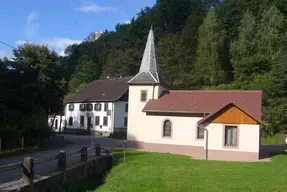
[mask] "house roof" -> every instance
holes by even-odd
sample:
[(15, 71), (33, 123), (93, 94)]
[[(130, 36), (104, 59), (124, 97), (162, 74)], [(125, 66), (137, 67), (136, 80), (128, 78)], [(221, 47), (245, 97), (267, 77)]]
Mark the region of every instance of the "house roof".
[(153, 29), (151, 28), (148, 36), (144, 52), (141, 63), (140, 69), (139, 71), (128, 83), (132, 85), (151, 84), (161, 84), (165, 86), (166, 86), (166, 83), (159, 73), (156, 52), (154, 37)]
[(96, 102), (101, 101), (105, 102), (110, 101), (115, 101), (121, 98), (128, 90), (128, 86), (127, 82), (132, 78), (130, 77), (124, 77), (120, 78), (111, 79), (97, 80), (91, 82), (77, 92), (73, 94), (73, 95), (66, 98), (65, 98), (64, 102), (67, 103), (72, 103), (90, 101), (90, 102), (94, 101)]
[(215, 91), (206, 91), (202, 90), (198, 91), (188, 91), (190, 90), (182, 91), (168, 91), (162, 95), (159, 99), (155, 100), (149, 100), (142, 111), (147, 112), (165, 112), (188, 113), (206, 113), (211, 114), (216, 112), (231, 103), (237, 106), (242, 110), (255, 119), (261, 122), (262, 108), (262, 91), (225, 90)]
[(225, 109), (227, 109), (232, 106), (235, 106), (236, 107), (247, 114), (249, 116), (259, 123), (262, 123), (260, 119), (256, 119), (256, 117), (253, 117), (249, 114), (233, 103), (229, 103), (223, 107), (218, 107), (218, 110), (216, 110), (212, 113), (209, 114), (199, 121), (198, 120), (197, 124), (200, 125), (204, 123), (213, 117), (217, 114)]

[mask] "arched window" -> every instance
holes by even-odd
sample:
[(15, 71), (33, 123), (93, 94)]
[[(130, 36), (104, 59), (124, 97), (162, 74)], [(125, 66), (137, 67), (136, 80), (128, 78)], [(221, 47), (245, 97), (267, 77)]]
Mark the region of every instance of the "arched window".
[(170, 120), (165, 120), (163, 126), (163, 137), (171, 137), (171, 130), (172, 132), (171, 128), (172, 129)]

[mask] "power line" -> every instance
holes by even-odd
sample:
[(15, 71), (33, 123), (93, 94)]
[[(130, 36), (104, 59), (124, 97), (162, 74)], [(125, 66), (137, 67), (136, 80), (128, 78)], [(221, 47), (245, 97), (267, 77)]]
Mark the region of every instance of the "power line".
[(1, 43), (14, 49), (17, 49), (11, 45), (8, 44), (0, 40), (0, 44)]

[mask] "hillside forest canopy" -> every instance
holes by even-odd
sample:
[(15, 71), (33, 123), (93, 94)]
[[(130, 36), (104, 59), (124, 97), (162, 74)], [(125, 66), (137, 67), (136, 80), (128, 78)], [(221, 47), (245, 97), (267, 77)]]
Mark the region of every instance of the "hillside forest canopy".
[(223, 90), (232, 89), (255, 90), (263, 90), (263, 122), (262, 129), (265, 135), (272, 135), (287, 130), (287, 32), (286, 28), (287, 6), (287, 0), (157, 0), (153, 7), (145, 7), (131, 20), (130, 24), (117, 24), (114, 30), (106, 30), (97, 40), (90, 40), (89, 36), (81, 43), (68, 46), (65, 51), (66, 56), (62, 57), (50, 50), (46, 46), (26, 43), (14, 49), (14, 59), (10, 60), (6, 58), (0, 60), (1, 106), (0, 132), (2, 136), (12, 132), (22, 134), (39, 133), (47, 124), (47, 114), (58, 114), (63, 108), (62, 103), (65, 96), (72, 94), (91, 81), (108, 77), (133, 76), (138, 72), (149, 28), (153, 26), (155, 35), (158, 60), (160, 72), (166, 80), (170, 89), (186, 89)]

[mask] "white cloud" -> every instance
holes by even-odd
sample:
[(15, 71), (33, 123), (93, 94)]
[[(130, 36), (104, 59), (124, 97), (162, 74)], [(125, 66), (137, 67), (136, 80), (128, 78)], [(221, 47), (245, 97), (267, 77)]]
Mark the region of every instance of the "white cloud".
[[(39, 44), (44, 45), (46, 45), (51, 49), (55, 50), (59, 55), (64, 56), (64, 51), (67, 46), (73, 44), (78, 44), (82, 42), (82, 40), (76, 40), (65, 38), (54, 37), (54, 38), (38, 41), (29, 41), (29, 43)], [(17, 46), (18, 45), (23, 44), (27, 41), (23, 40), (18, 40), (20, 41), (16, 41)]]
[(60, 51), (60, 53), (57, 53), (61, 56), (65, 56), (65, 50), (61, 50), (63, 51)]
[(126, 19), (121, 21), (126, 24), (130, 24), (131, 22), (131, 20), (130, 19)]
[(34, 11), (31, 11), (26, 18), (26, 23), (29, 24), (33, 23), (35, 20), (36, 22), (39, 17), (40, 16), (38, 12)]
[(85, 2), (81, 7), (77, 8), (74, 9), (79, 11), (86, 12), (104, 12), (109, 11), (116, 12), (117, 10), (117, 9), (112, 7), (106, 6), (101, 6), (95, 3), (91, 3)]
[(5, 58), (3, 57), (11, 58), (12, 56), (12, 52), (11, 52), (4, 50), (0, 50), (0, 58)]
[(26, 19), (25, 24), (24, 34), (26, 39), (29, 40), (33, 38), (37, 37), (39, 30), (39, 20), (40, 14), (36, 11), (32, 11), (27, 15)]
[(130, 24), (131, 23), (131, 19), (129, 18), (131, 18), (127, 13), (123, 12), (119, 12), (119, 13), (121, 16), (121, 18), (123, 18), (120, 23)]

